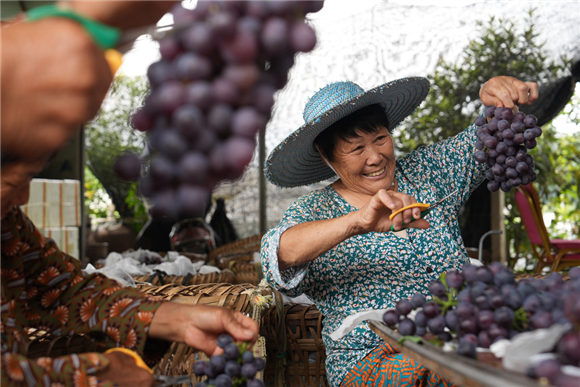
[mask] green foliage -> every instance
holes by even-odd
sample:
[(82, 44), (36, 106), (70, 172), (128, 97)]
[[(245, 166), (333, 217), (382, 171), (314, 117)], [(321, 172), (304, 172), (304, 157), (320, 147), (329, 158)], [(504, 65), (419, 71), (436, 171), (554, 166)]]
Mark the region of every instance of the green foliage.
[(113, 166), (117, 157), (125, 152), (133, 152), (140, 154), (145, 145), (146, 138), (144, 134), (133, 129), (130, 124), (130, 115), (142, 105), (142, 101), (149, 91), (148, 81), (143, 77), (133, 77), (121, 76), (116, 78), (105, 100), (97, 117), (86, 125), (86, 149), (87, 167), (103, 186), (110, 197), (120, 217), (124, 222), (134, 226), (138, 230), (147, 219), (145, 209), (139, 197), (135, 194), (136, 184), (124, 181), (115, 176), (113, 172)]
[(92, 218), (106, 218), (109, 206), (112, 204), (110, 199), (103, 186), (97, 178), (93, 174), (89, 168), (85, 166), (84, 178), (85, 194), (85, 204), (88, 210), (89, 216)]
[(557, 77), (567, 65), (569, 61), (565, 57), (560, 65), (548, 60), (547, 55), (542, 51), (544, 44), (537, 43), (538, 35), (534, 29), (536, 18), (531, 10), (526, 17), (524, 30), (519, 32), (513, 21), (493, 18), (485, 25), (479, 21), (480, 37), (470, 42), (457, 62), (451, 63), (440, 57), (434, 73), (431, 77), (432, 88), (422, 107), (402, 125), (395, 135), (400, 151), (408, 152), (423, 144), (431, 144), (457, 134), (471, 124), (482, 108), (479, 93), (481, 86), (492, 77), (500, 75), (508, 75), (523, 80), (532, 80), (540, 82)]
[[(482, 108), (479, 93), (481, 86), (490, 78), (500, 75), (508, 75), (523, 80), (532, 80), (539, 83), (561, 77), (572, 61), (563, 57), (558, 63), (549, 59), (543, 48), (545, 43), (538, 43), (538, 34), (535, 30), (536, 18), (532, 9), (524, 21), (523, 30), (512, 21), (492, 18), (486, 24), (479, 22), (480, 36), (469, 43), (456, 63), (451, 63), (441, 57), (431, 78), (432, 88), (426, 100), (413, 116), (408, 119), (394, 135), (400, 151), (406, 153), (421, 145), (434, 143), (459, 133), (471, 124)], [(535, 160), (538, 179), (535, 185), (544, 204), (544, 213), (553, 212), (556, 218), (548, 227), (552, 237), (565, 237), (558, 227), (564, 222), (573, 225), (573, 234), (579, 236), (580, 213), (580, 135), (556, 136), (555, 128), (550, 124), (544, 126), (544, 135), (539, 139), (537, 148), (531, 152)], [(506, 239), (510, 245), (511, 255), (531, 257), (529, 239), (521, 224), (521, 219), (515, 205), (513, 191), (506, 195)], [(561, 114), (567, 114), (569, 122), (580, 124), (580, 97), (575, 96)]]

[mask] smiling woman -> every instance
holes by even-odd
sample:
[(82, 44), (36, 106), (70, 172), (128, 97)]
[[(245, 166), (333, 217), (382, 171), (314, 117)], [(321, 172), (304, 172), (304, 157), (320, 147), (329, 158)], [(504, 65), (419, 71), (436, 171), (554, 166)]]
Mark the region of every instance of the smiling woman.
[[(344, 387), (390, 385), (448, 386), (447, 382), (386, 344), (364, 322), (347, 335), (335, 341), (329, 336), (348, 316), (364, 310), (392, 308), (399, 299), (409, 298), (417, 292), (428, 294), (427, 285), (446, 271), (459, 268), (469, 260), (461, 237), (457, 216), (461, 206), (484, 179), (487, 166), (476, 161), (474, 155), (477, 138), (473, 125), (455, 137), (416, 150), (396, 161), (390, 132), (418, 107), (428, 93), (429, 81), (423, 78), (403, 78), (366, 91), (352, 82), (339, 82), (328, 85), (315, 94), (306, 105), (303, 115), (306, 123), (275, 148), (266, 162), (266, 175), (276, 186), (289, 187), (311, 184), (338, 175), (338, 180), (324, 188), (302, 196), (286, 212), (279, 225), (266, 233), (262, 241), (261, 257), (264, 276), (271, 285), (292, 297), (305, 293), (324, 315), (323, 337), (327, 354), (327, 373), (331, 385)], [(514, 103), (531, 103), (537, 96), (537, 85), (506, 77), (496, 77), (488, 81), (479, 92), (484, 105), (495, 104), (513, 108)], [(440, 205), (431, 211), (428, 220), (421, 218), (421, 208), (416, 205), (402, 211), (397, 211), (418, 202), (434, 204), (441, 201)], [(392, 226), (406, 234), (388, 232)]]

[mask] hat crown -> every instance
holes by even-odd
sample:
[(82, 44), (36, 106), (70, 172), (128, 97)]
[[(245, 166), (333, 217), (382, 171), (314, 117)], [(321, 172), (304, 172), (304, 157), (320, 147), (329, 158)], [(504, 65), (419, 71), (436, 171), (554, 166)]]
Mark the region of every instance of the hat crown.
[(336, 82), (326, 86), (321, 89), (311, 97), (304, 108), (303, 117), (306, 123), (309, 123), (319, 117), (327, 111), (335, 107), (343, 104), (365, 93), (363, 89), (354, 82), (346, 81), (344, 82)]

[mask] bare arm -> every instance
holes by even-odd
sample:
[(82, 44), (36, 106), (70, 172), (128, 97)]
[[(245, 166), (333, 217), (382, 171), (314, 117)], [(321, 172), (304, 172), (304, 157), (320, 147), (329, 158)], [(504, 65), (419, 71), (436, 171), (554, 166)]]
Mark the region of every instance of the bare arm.
[[(359, 210), (340, 217), (303, 223), (290, 228), (281, 235), (278, 254), (278, 263), (280, 271), (312, 261), (343, 241), (353, 236), (370, 232), (388, 232), (393, 224), (396, 230), (401, 230), (403, 221), (406, 227), (424, 229), (429, 227), (429, 223), (425, 219), (420, 219), (420, 210), (416, 208), (402, 212), (391, 221), (388, 216), (395, 210), (416, 202), (414, 198), (402, 193), (380, 190), (371, 199), (366, 205)], [(412, 217), (419, 220), (411, 222)]]

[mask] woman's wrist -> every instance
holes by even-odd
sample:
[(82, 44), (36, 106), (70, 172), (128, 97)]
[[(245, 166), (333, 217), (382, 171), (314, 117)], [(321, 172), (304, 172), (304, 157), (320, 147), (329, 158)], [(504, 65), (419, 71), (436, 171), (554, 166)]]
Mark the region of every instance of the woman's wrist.
[(183, 329), (188, 313), (184, 310), (184, 306), (177, 303), (169, 302), (164, 302), (157, 310), (153, 318), (149, 327), (148, 335), (153, 338), (168, 340), (169, 341), (180, 342), (184, 342), (184, 333)]

